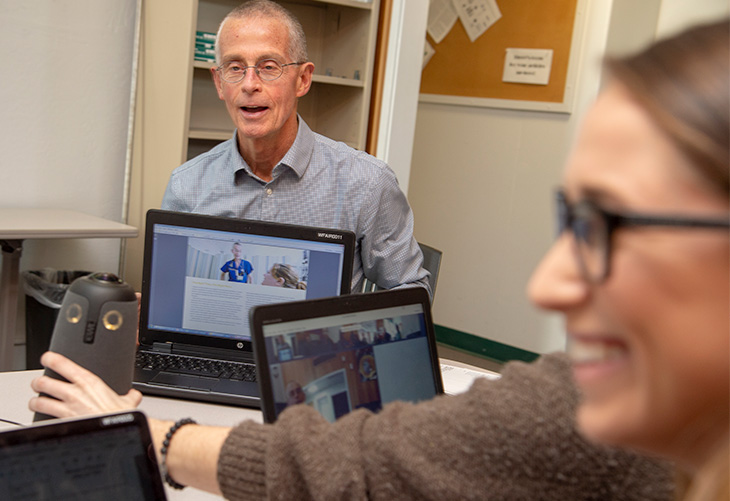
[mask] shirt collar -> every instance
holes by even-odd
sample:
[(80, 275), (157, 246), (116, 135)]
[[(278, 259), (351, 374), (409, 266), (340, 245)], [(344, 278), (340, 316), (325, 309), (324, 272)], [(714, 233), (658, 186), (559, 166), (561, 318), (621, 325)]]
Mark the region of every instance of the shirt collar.
[[(294, 142), (278, 165), (283, 165), (288, 167), (294, 171), (300, 179), (306, 171), (313, 153), (315, 142), (315, 135), (303, 119), (297, 114), (298, 122), (298, 128), (297, 135)], [(253, 176), (251, 169), (240, 154), (238, 149), (237, 140), (237, 131), (234, 131), (232, 146), (234, 173), (243, 168), (249, 175)]]
[(314, 149), (315, 139), (315, 135), (302, 118), (298, 114), (298, 129), (296, 138), (292, 146), (282, 159), (280, 163), (289, 167), (296, 173), (299, 178), (303, 176), (308, 166)]

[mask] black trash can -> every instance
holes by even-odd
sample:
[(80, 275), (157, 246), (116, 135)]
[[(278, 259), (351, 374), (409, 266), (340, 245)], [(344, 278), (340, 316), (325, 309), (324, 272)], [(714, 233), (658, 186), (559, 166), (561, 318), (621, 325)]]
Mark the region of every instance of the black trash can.
[(21, 274), (23, 286), (26, 296), (25, 318), (26, 324), (26, 369), (38, 369), (42, 368), (39, 360), (41, 355), (48, 350), (54, 326), (68, 286), (76, 279), (91, 273), (87, 271), (60, 271), (49, 268), (38, 271), (23, 271)]

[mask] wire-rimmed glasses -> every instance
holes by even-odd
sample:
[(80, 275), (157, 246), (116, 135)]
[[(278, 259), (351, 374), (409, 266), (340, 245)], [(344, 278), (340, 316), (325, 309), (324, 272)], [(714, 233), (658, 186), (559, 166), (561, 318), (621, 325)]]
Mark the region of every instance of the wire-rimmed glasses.
[(730, 216), (711, 218), (694, 218), (681, 216), (614, 212), (606, 210), (589, 200), (583, 200), (575, 204), (570, 204), (562, 190), (558, 189), (556, 193), (558, 228), (559, 235), (568, 228), (573, 235), (574, 251), (582, 277), (588, 282), (597, 284), (603, 282), (609, 275), (613, 233), (617, 228), (631, 226), (660, 226), (689, 228), (730, 229)]
[(255, 65), (246, 66), (238, 61), (228, 61), (215, 68), (224, 82), (237, 83), (244, 79), (248, 68), (253, 68), (256, 74), (264, 81), (272, 81), (278, 79), (283, 73), (285, 67), (287, 66), (304, 64), (304, 62), (295, 62), (283, 64), (273, 59), (266, 59), (259, 62)]

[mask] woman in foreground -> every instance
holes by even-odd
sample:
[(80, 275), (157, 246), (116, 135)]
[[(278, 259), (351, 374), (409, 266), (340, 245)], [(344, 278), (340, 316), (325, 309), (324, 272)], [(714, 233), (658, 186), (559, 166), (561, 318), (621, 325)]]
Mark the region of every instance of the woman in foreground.
[[(727, 499), (730, 386), (730, 269), (728, 157), (730, 75), (728, 21), (709, 27), (702, 27), (652, 47), (637, 57), (611, 64), (613, 78), (585, 120), (557, 197), (562, 232), (530, 280), (529, 293), (536, 305), (564, 313), (570, 342), (570, 362), (564, 354), (546, 355), (533, 364), (508, 363), (499, 382), (477, 380), (467, 393), (413, 405), (394, 402), (375, 415), (359, 409), (330, 425), (308, 406), (289, 408), (274, 426), (245, 422), (232, 429), (192, 425), (179, 426), (167, 448), (167, 466), (172, 480), (230, 496), (288, 499), (672, 499), (671, 473), (666, 465), (628, 452), (632, 448), (673, 459), (689, 480), (686, 499)], [(136, 407), (142, 397), (136, 390), (118, 397), (96, 377), (57, 354), (46, 353), (41, 362), (67, 378), (72, 384), (42, 377), (33, 382), (33, 389), (59, 398), (36, 397), (29, 402), (32, 410), (63, 417)], [(173, 423), (149, 419), (158, 446)]]
[(586, 118), (579, 141), (566, 168), (563, 185), (557, 197), (562, 233), (533, 275), (529, 288), (531, 300), (539, 306), (564, 313), (575, 379), (583, 398), (577, 414), (578, 426), (587, 437), (598, 442), (648, 451), (675, 460), (692, 481), (687, 494), (688, 499), (728, 499), (730, 396), (730, 342), (729, 161), (730, 66), (728, 20), (661, 43), (639, 56), (608, 64), (614, 78)]

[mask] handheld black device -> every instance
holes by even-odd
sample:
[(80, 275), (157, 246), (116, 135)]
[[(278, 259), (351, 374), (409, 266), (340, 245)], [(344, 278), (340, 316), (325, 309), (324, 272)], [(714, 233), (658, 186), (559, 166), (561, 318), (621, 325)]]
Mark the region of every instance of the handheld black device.
[[(64, 297), (52, 335), (49, 349), (65, 356), (99, 376), (113, 389), (120, 394), (126, 394), (132, 386), (137, 326), (137, 300), (134, 290), (115, 275), (108, 273), (96, 273), (76, 279), (69, 287)], [(44, 374), (59, 380), (66, 380), (50, 369), (46, 369)], [(36, 412), (34, 421), (49, 419), (53, 417)]]

